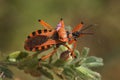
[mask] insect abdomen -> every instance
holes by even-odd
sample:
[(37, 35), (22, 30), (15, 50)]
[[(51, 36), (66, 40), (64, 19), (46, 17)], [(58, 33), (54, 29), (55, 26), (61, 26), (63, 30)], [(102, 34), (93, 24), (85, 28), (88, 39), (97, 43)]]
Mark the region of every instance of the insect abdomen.
[(50, 39), (50, 37), (54, 34), (54, 30), (49, 30), (46, 29), (42, 30), (38, 30), (31, 33), (27, 38), (25, 42), (24, 48), (29, 51), (39, 51), (48, 49), (53, 46), (51, 45), (53, 44), (50, 44), (42, 46), (41, 45)]
[(47, 45), (45, 46), (38, 46), (33, 48), (32, 51), (41, 51), (49, 49), (54, 45)]

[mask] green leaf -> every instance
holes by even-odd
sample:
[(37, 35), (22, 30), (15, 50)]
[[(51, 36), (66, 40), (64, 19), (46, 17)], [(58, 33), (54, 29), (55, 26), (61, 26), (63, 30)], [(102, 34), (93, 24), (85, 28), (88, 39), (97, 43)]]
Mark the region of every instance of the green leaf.
[(93, 63), (89, 63), (85, 64), (85, 66), (90, 67), (96, 67), (103, 66), (103, 63), (99, 63), (95, 62)]
[(87, 57), (89, 52), (89, 48), (85, 47), (84, 48), (81, 53), (81, 58), (83, 58)]
[(80, 58), (80, 52), (77, 50), (74, 51), (74, 52), (76, 56), (76, 58)]
[(24, 69), (24, 67), (31, 68), (29, 69), (34, 68), (37, 66), (38, 66), (38, 61), (37, 56), (30, 56), (28, 57), (27, 57), (23, 60), (18, 63), (19, 64), (18, 67), (20, 69)]
[[(71, 57), (67, 59), (69, 60), (65, 60), (66, 58), (66, 56), (68, 56), (66, 47), (62, 46), (60, 46), (60, 48), (57, 53), (58, 53), (57, 58), (55, 58), (56, 56), (51, 57), (51, 59), (47, 59), (50, 61), (41, 61), (39, 66), (38, 64), (39, 62), (38, 59), (38, 55), (37, 53), (32, 55), (28, 56), (28, 53), (26, 52), (17, 51), (10, 54), (9, 55), (8, 57), (9, 63), (13, 63), (17, 65), (14, 66), (16, 66), (20, 69), (24, 71), (26, 73), (28, 73), (32, 75), (32, 76), (39, 77), (41, 74), (45, 76), (51, 80), (62, 80), (60, 79), (65, 80), (100, 80), (101, 78), (100, 74), (91, 70), (90, 68), (92, 67), (96, 67), (104, 65), (103, 64), (103, 60), (100, 58), (99, 58), (92, 56), (88, 57), (90, 56), (88, 56), (89, 48), (86, 48), (86, 47), (82, 50), (81, 55), (78, 50), (75, 50), (74, 53), (75, 53), (77, 58), (73, 58)], [(68, 46), (72, 47), (71, 45)], [(67, 55), (65, 55), (66, 53)], [(64, 58), (65, 56), (65, 59)], [(63, 59), (60, 59), (61, 58)]]
[(7, 68), (9, 67), (0, 65), (0, 72), (4, 72), (4, 75), (8, 78), (12, 78), (13, 76), (13, 74), (11, 70)]
[(15, 51), (17, 52), (10, 53), (7, 58), (8, 61), (14, 62), (24, 59), (22, 58), (26, 58), (28, 55), (28, 53), (27, 52)]
[(66, 62), (60, 59), (58, 59), (53, 65), (57, 67), (63, 67), (66, 63)]
[(20, 60), (27, 57), (28, 55), (28, 53), (26, 52), (20, 52), (19, 56), (15, 59)]
[[(76, 71), (80, 75), (80, 77), (82, 77), (84, 80), (101, 80), (101, 77), (99, 73), (93, 71), (83, 66), (80, 66), (80, 67), (76, 67)], [(82, 76), (81, 76), (82, 75)]]
[(73, 65), (79, 66), (79, 62), (81, 61), (81, 58), (80, 54), (78, 50), (75, 50), (74, 52), (76, 56), (77, 57), (73, 59), (70, 64)]
[(64, 69), (63, 74), (64, 74), (69, 77), (72, 78), (73, 78), (75, 74), (74, 70), (72, 70), (72, 68), (67, 67), (65, 68)]
[(53, 76), (51, 72), (49, 72), (45, 67), (41, 67), (37, 69), (43, 74), (43, 75), (52, 80), (53, 80)]
[(103, 59), (102, 58), (98, 58), (94, 56), (89, 56), (91, 57), (88, 57), (84, 60), (82, 65), (83, 65), (87, 67), (94, 67), (103, 66)]

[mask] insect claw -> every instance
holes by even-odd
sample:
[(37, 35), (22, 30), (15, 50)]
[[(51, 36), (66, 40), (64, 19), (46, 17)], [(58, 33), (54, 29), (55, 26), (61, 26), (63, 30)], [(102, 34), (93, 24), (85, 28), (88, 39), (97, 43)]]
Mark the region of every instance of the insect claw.
[(71, 55), (73, 58), (77, 58), (75, 54), (71, 54)]

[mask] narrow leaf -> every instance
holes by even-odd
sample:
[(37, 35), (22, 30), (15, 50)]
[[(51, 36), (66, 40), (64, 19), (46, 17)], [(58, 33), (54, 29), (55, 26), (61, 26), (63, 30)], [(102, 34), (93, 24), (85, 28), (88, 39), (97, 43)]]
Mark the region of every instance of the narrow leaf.
[(53, 76), (51, 72), (47, 72), (49, 71), (43, 67), (41, 67), (37, 69), (43, 74), (43, 75), (52, 80), (53, 80)]
[(87, 57), (89, 52), (89, 48), (85, 47), (84, 48), (81, 53), (81, 58), (83, 58)]
[(87, 67), (96, 67), (103, 66), (103, 59), (102, 58), (98, 58), (93, 56), (89, 56), (91, 57), (88, 57), (84, 60), (82, 65), (83, 65)]
[[(82, 73), (84, 76), (84, 78), (89, 78), (87, 79), (89, 80), (89, 79), (92, 80), (101, 80), (101, 78), (100, 74), (89, 69), (85, 67), (81, 66), (79, 67), (76, 68), (76, 69), (78, 73)], [(85, 80), (86, 80), (86, 79), (85, 79)]]
[(27, 52), (15, 51), (17, 52), (10, 53), (7, 58), (7, 60), (11, 62), (15, 62), (21, 60), (29, 55), (28, 54)]

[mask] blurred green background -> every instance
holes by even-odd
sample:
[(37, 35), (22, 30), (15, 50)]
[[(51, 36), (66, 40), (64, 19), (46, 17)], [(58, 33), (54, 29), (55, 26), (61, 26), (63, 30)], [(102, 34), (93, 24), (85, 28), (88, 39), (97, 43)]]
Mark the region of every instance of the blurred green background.
[[(90, 55), (94, 55), (98, 57), (102, 57), (104, 60), (104, 66), (97, 69), (101, 74), (102, 76), (102, 80), (120, 80), (120, 63), (119, 65), (120, 57), (120, 28), (119, 24), (120, 18), (120, 1), (118, 0), (68, 0), (0, 0), (0, 52), (5, 54), (16, 51), (17, 50), (24, 50), (23, 45), (24, 45), (24, 41), (26, 37), (29, 33), (38, 29), (44, 28), (40, 26), (37, 20), (39, 19), (43, 19), (44, 20), (53, 26), (57, 26), (56, 25), (61, 17), (64, 19), (66, 26), (70, 26), (69, 25), (73, 27), (80, 23), (83, 20), (86, 25), (93, 24), (98, 24), (87, 31), (95, 32), (93, 36), (86, 36), (79, 39), (78, 38), (77, 48), (80, 52), (83, 47), (89, 47), (90, 49)], [(16, 69), (14, 69), (15, 75), (14, 80), (36, 80), (36, 78), (33, 78), (29, 75), (19, 75), (23, 73), (23, 72)]]

